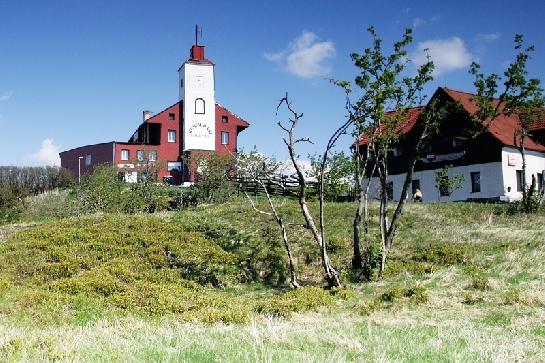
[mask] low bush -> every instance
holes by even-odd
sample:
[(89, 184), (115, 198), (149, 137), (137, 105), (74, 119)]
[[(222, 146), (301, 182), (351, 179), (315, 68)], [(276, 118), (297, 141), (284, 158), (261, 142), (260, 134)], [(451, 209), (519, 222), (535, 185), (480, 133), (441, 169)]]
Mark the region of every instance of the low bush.
[(425, 287), (418, 285), (412, 285), (414, 286), (402, 287), (393, 287), (380, 294), (378, 298), (381, 302), (386, 302), (393, 303), (397, 300), (404, 298), (408, 298), (411, 302), (418, 303), (426, 303), (429, 299), (429, 294)]
[(466, 291), (463, 296), (462, 303), (468, 305), (473, 305), (484, 302), (484, 298), (481, 294), (477, 294), (473, 292), (469, 291)]
[(477, 275), (472, 278), (472, 280), (470, 286), (470, 288), (478, 290), (489, 290), (491, 287), (488, 277), (484, 275)]
[(414, 261), (431, 263), (437, 265), (448, 266), (452, 265), (463, 264), (469, 261), (473, 254), (473, 252), (470, 247), (464, 244), (454, 243), (434, 242), (422, 247), (410, 257)]
[(75, 188), (75, 205), (79, 210), (79, 214), (83, 214), (96, 212), (119, 213), (151, 213), (166, 210), (178, 209), (181, 204), (181, 197), (178, 189), (167, 185), (146, 182), (128, 183), (118, 178), (118, 170), (113, 166), (105, 164), (97, 167), (92, 174), (85, 176), (80, 183)]
[(359, 304), (356, 309), (360, 314), (366, 316), (370, 315), (374, 312), (380, 310), (383, 306), (383, 305), (380, 299), (372, 299), (374, 300), (367, 301)]
[(316, 308), (330, 306), (335, 302), (335, 298), (327, 291), (318, 287), (305, 287), (296, 289), (264, 301), (258, 302), (256, 308), (257, 311), (264, 314), (284, 317), (288, 317), (297, 312), (303, 312), (318, 309)]

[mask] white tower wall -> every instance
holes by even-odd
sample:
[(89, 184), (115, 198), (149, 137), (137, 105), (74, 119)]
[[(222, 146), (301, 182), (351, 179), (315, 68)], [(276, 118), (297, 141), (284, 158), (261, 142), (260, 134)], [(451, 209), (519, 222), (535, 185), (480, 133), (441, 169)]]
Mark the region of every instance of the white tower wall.
[[(214, 65), (203, 62), (193, 62), (189, 61), (180, 67), (179, 74), (180, 100), (183, 100), (183, 150), (215, 150), (215, 96), (214, 73)], [(204, 110), (200, 107), (204, 102)]]

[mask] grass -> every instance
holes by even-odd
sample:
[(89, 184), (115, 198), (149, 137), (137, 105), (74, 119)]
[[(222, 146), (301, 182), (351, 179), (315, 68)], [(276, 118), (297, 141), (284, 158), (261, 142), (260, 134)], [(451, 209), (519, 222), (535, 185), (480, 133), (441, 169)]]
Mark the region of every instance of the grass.
[(349, 282), (351, 220), (353, 204), (328, 204), (328, 228), (333, 264), (340, 270), (347, 287), (330, 293), (318, 288), (323, 284), (318, 254), (293, 201), (278, 199), (277, 204), (287, 223), (301, 281), (307, 288), (291, 292), (287, 288), (287, 263), (275, 221), (254, 212), (244, 201), (218, 206), (203, 206), (181, 212), (154, 215), (100, 215), (63, 219), (41, 217), (37, 224), (8, 225), (0, 230), (0, 287), (0, 360), (5, 361), (306, 361), (542, 361), (545, 312), (545, 273), (541, 265), (545, 257), (545, 224), (541, 215), (509, 215), (502, 206), (467, 203), (410, 204), (398, 233), (385, 278), (364, 284)]

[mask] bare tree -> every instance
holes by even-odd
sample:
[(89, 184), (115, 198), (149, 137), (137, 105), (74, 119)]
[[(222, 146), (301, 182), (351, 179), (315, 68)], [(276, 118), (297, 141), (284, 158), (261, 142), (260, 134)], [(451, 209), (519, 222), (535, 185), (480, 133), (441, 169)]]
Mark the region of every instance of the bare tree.
[[(277, 112), (284, 103), (290, 115), (289, 120), (286, 124), (279, 121), (278, 125), (286, 134), (283, 140), (289, 152), (290, 158), (296, 172), (299, 186), (298, 201), (307, 226), (309, 229), (320, 250), (321, 260), (327, 282), (329, 287), (336, 287), (341, 286), (340, 278), (338, 273), (331, 264), (327, 251), (327, 244), (325, 238), (324, 201), (323, 196), (325, 162), (323, 162), (321, 167), (320, 190), (320, 228), (317, 227), (311, 214), (306, 200), (307, 186), (304, 174), (299, 161), (298, 155), (296, 151), (296, 145), (302, 142), (310, 142), (309, 138), (295, 138), (295, 131), (299, 121), (304, 116), (295, 111), (286, 93), (285, 97), (281, 99), (277, 107)], [(342, 133), (341, 128), (332, 137), (329, 141), (323, 156), (323, 161), (326, 159), (335, 142)]]

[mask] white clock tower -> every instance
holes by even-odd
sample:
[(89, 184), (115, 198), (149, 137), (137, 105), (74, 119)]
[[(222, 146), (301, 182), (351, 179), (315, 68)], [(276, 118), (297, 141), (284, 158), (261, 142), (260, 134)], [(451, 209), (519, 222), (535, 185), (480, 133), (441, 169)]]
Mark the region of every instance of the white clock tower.
[(180, 100), (183, 101), (183, 151), (196, 150), (215, 150), (215, 96), (214, 73), (214, 64), (204, 56), (204, 46), (195, 44), (191, 47), (190, 58), (179, 69), (179, 88)]

